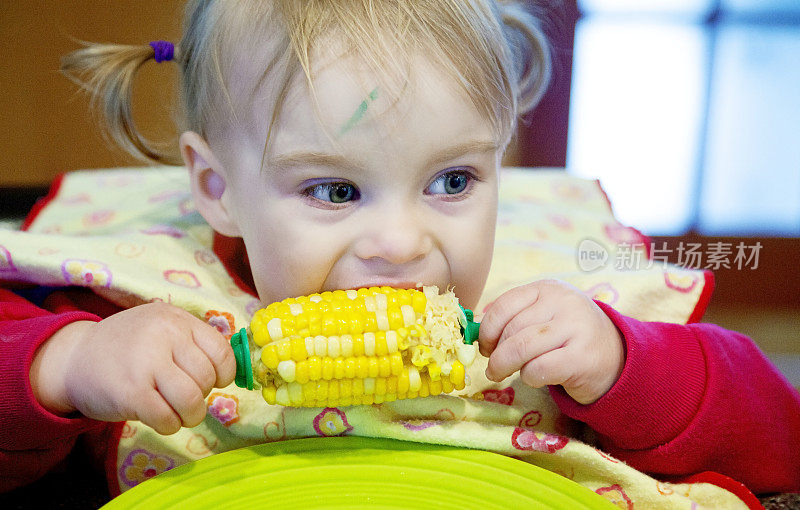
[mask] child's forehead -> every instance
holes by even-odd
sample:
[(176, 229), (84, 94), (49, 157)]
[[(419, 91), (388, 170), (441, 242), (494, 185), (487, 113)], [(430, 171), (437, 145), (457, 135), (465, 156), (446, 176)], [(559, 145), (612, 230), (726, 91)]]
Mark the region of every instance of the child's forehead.
[(281, 126), (318, 124), (336, 139), (362, 126), (384, 131), (387, 136), (404, 126), (421, 111), (431, 110), (445, 102), (456, 107), (452, 113), (455, 121), (465, 114), (479, 116), (478, 111), (464, 92), (460, 90), (455, 81), (430, 60), (420, 55), (395, 70), (375, 70), (359, 55), (342, 56), (334, 52), (320, 53), (314, 61), (311, 70), (312, 87), (304, 74), (298, 73), (293, 77), (281, 111)]

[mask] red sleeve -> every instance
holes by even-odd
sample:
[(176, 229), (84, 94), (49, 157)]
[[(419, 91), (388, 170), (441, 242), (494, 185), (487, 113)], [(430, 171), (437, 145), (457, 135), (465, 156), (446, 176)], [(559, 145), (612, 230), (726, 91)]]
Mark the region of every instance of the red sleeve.
[(30, 366), (35, 352), (39, 346), (59, 329), (72, 322), (80, 320), (101, 320), (97, 315), (81, 311), (60, 299), (60, 313), (52, 313), (36, 306), (8, 290), (0, 289), (0, 389), (0, 485), (1, 492), (29, 483), (40, 477), (64, 458), (74, 446), (79, 435), (113, 426), (78, 416), (69, 418), (55, 415), (43, 408), (34, 398), (29, 379)]
[(642, 471), (666, 477), (688, 475), (705, 471), (714, 471), (738, 480), (755, 493), (799, 491), (800, 487), (800, 395), (748, 337), (711, 324), (702, 323), (685, 325), (655, 322), (642, 322), (623, 316), (604, 303), (597, 302), (624, 335), (627, 352), (626, 363), (619, 380), (609, 392), (592, 405), (582, 405), (571, 399), (560, 386), (550, 388), (556, 402), (565, 414), (587, 424), (598, 434), (600, 446), (606, 451)]

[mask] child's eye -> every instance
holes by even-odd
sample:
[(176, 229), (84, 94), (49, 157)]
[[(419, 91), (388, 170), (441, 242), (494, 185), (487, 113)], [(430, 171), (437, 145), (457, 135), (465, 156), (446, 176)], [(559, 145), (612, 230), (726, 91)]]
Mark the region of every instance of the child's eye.
[(465, 192), (471, 185), (476, 178), (470, 173), (463, 170), (457, 170), (444, 173), (435, 179), (433, 183), (427, 188), (426, 193), (433, 194), (457, 195)]
[(305, 194), (322, 201), (337, 204), (345, 203), (359, 198), (359, 192), (353, 185), (343, 182), (325, 183), (309, 187), (304, 192)]

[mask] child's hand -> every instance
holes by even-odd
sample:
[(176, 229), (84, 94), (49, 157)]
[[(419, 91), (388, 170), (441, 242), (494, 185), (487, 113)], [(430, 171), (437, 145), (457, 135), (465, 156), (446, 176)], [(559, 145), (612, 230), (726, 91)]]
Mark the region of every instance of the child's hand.
[(176, 433), (182, 425), (190, 427), (200, 424), (206, 413), (205, 398), (213, 387), (225, 387), (233, 381), (236, 371), (234, 355), (228, 342), (217, 330), (183, 310), (167, 304), (153, 303), (134, 307), (111, 316), (99, 322), (75, 322), (61, 329), (38, 351), (31, 369), (31, 383), (37, 398), (43, 406), (57, 412), (68, 413), (77, 410), (87, 417), (107, 421), (140, 420), (162, 434)]
[(479, 338), (480, 352), (489, 359), (486, 375), (491, 380), (500, 381), (519, 370), (523, 382), (531, 386), (562, 385), (568, 394), (579, 403), (588, 404), (597, 400), (611, 388), (620, 376), (625, 360), (624, 344), (621, 334), (602, 310), (589, 298), (572, 286), (555, 280), (542, 280), (507, 291), (490, 305), (481, 322)]

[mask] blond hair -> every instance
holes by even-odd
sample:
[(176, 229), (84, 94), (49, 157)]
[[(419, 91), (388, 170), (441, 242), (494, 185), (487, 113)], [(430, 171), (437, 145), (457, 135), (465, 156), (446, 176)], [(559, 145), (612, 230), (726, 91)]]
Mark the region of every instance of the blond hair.
[[(289, 90), (291, 80), (302, 70), (313, 96), (312, 51), (331, 37), (379, 73), (401, 77), (416, 55), (427, 55), (453, 79), (492, 127), (499, 144), (508, 145), (520, 115), (532, 109), (544, 94), (550, 75), (550, 52), (536, 17), (512, 0), (191, 0), (186, 3), (182, 39), (175, 47), (175, 61), (180, 67), (179, 99), (181, 108), (175, 120), (180, 131), (193, 130), (208, 139), (209, 133), (233, 127), (247, 108), (231, 97), (231, 75), (236, 64), (255, 51), (264, 51), (263, 39), (268, 38), (271, 44), (258, 79), (244, 99), (251, 98), (265, 79), (276, 85), (277, 93), (265, 142), (265, 150)], [(121, 148), (144, 162), (182, 164), (174, 139), (168, 146), (145, 140), (135, 125), (131, 108), (133, 83), (137, 70), (156, 55), (151, 45), (138, 46), (84, 43), (84, 47), (63, 57), (61, 71), (90, 94), (93, 106), (103, 115), (105, 131)], [(241, 103), (243, 94), (236, 92)]]

